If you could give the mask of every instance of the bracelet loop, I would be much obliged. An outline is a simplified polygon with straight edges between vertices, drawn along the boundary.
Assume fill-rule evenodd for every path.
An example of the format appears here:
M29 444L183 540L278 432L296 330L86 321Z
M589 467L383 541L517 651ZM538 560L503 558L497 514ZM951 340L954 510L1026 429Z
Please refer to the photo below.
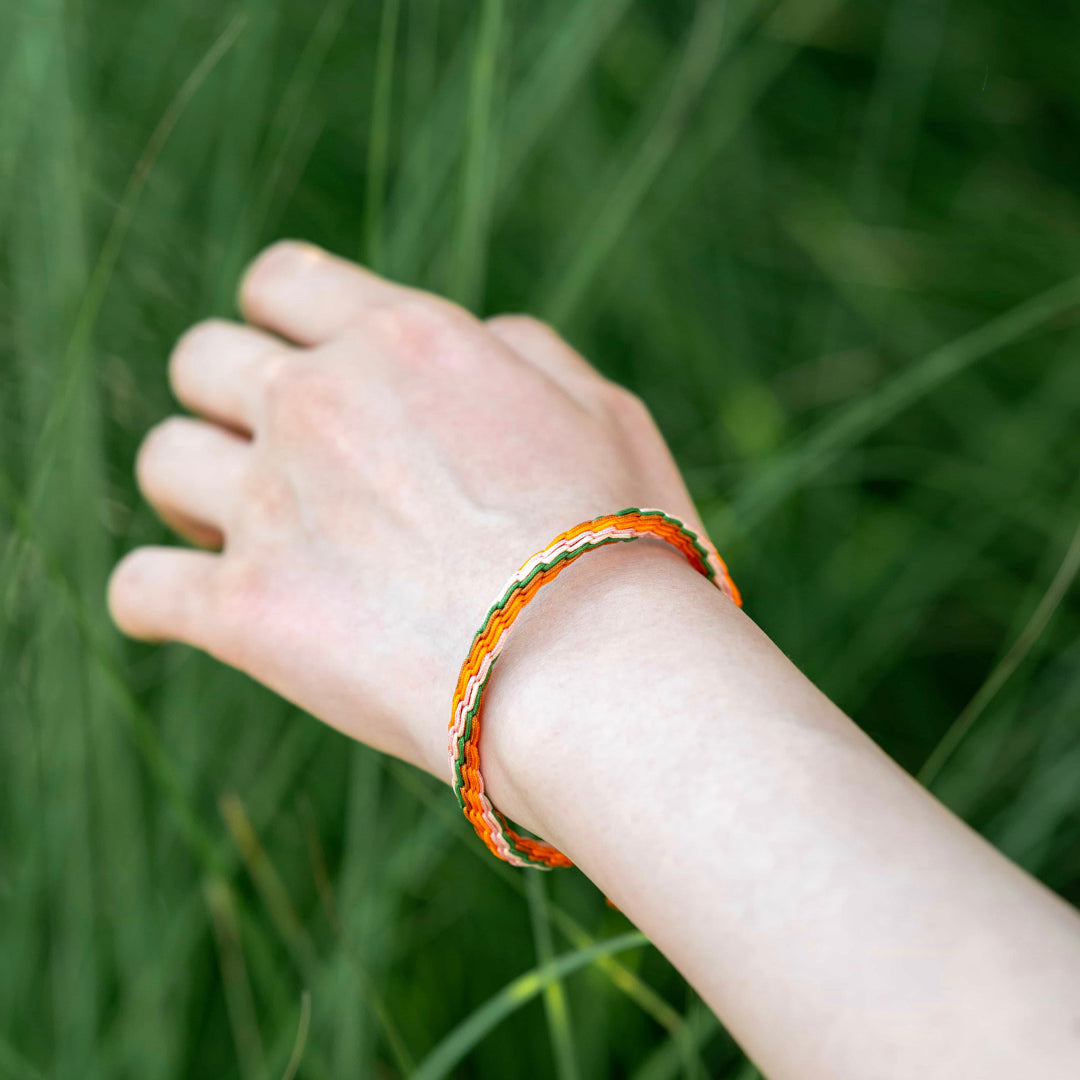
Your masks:
M600 516L560 534L547 548L531 557L513 576L478 631L460 673L454 694L449 733L449 755L454 791L467 819L493 854L514 866L546 869L572 866L572 862L552 845L518 834L487 797L480 769L481 706L484 689L518 614L537 592L582 554L613 542L634 540L644 536L655 536L679 550L696 569L741 607L741 596L721 558L710 542L660 510L629 508L615 514Z

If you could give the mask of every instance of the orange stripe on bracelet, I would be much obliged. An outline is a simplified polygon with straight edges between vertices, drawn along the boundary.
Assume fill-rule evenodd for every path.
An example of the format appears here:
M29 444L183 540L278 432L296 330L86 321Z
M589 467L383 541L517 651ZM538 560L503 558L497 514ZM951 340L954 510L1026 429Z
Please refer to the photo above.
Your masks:
M698 570L740 607L741 597L716 549L674 518L658 510L630 508L615 514L605 515L580 524L556 537L549 546L523 563L489 611L463 665L455 688L449 731L449 756L454 790L465 815L486 845L496 856L516 866L546 869L572 866L571 861L550 844L517 833L487 797L480 769L481 708L483 691L519 613L538 591L584 553L613 542L627 542L650 535L673 545Z

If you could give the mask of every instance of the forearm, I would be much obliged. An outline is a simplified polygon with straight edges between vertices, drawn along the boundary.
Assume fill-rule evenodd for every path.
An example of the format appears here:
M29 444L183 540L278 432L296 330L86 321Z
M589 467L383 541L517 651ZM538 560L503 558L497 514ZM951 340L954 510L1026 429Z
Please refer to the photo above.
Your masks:
M803 677L756 627L676 555L649 540L593 552L543 591L519 620L487 691L482 751L488 788L496 805L567 852L685 974L772 1080L931 1076L1073 1076L1080 1060L1080 921L1074 911L1000 855L915 783Z

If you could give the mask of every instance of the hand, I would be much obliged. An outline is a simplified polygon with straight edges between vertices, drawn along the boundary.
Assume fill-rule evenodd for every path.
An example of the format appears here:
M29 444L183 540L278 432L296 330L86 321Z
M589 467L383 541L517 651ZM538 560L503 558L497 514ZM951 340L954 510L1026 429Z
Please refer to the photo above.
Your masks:
M397 285L309 245L283 241L262 254L244 276L239 303L250 326L215 320L196 325L177 345L168 368L174 393L201 418L171 417L150 431L137 457L138 485L163 519L190 539L221 553L172 547L142 547L121 560L109 584L109 607L120 629L137 638L183 640L246 672L341 731L447 778L446 731L453 688L473 635L512 572L558 533L583 520L632 505L659 506L704 533L671 455L641 400L599 374L545 325L518 315L481 322L447 300Z

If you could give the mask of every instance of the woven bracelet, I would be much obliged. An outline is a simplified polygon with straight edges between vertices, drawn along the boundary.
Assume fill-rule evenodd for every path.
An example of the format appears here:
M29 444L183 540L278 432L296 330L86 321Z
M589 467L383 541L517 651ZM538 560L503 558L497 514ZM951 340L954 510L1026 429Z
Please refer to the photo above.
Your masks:
M572 866L571 861L549 843L519 835L486 796L480 769L481 708L483 693L495 663L505 645L516 617L537 592L581 555L609 543L631 541L644 536L653 536L674 546L701 573L741 607L741 599L722 559L706 539L698 537L678 520L658 510L630 508L617 513L598 517L560 534L547 548L531 557L511 579L474 638L456 685L449 729L449 755L454 790L465 815L489 849L498 857L515 866L547 869Z

